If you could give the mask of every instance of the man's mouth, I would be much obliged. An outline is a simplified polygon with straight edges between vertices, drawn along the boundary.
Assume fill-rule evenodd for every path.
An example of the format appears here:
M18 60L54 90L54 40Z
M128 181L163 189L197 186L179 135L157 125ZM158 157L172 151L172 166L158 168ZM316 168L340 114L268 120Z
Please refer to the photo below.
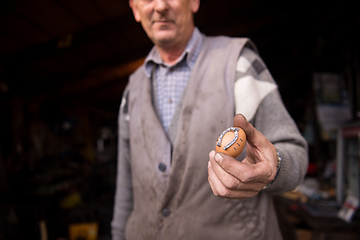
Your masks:
M166 19L162 19L158 20L154 20L153 23L170 23L173 21Z

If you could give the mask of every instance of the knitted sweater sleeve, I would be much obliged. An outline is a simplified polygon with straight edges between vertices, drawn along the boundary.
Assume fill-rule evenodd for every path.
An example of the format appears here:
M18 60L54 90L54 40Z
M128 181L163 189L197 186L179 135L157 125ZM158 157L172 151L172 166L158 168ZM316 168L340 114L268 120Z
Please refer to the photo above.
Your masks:
M127 220L130 215L133 208L133 194L131 178L130 153L129 136L129 123L128 100L128 86L124 92L120 107L118 123L119 134L118 135L118 153L117 176L113 219L111 223L112 235L112 240L124 240L125 238L124 234Z
M283 104L277 85L271 75L261 58L253 51L245 46L241 53L237 63L235 87L234 86L235 102L235 112L243 114L254 126L258 130L263 134L272 142L279 152L282 159L280 170L275 180L270 186L263 190L272 194L279 194L293 190L302 182L306 172L308 163L307 144L305 140L300 133L296 125Z

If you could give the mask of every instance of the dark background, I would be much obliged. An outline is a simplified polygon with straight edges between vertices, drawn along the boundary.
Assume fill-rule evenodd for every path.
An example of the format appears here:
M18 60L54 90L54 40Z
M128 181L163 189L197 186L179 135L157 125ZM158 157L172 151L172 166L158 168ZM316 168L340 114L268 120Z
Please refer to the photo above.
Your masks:
M127 83L129 74L139 66L152 46L140 24L136 23L126 0L3 0L0 4L0 216L0 239L40 239L39 222L46 221L49 239L67 238L69 224L95 221L99 223L99 239L109 239L116 174L116 148L117 114L123 90ZM334 142L324 142L319 136L313 87L313 73L326 72L342 74L351 101L353 121L357 121L360 108L359 88L359 41L360 17L354 1L311 1L203 0L194 20L200 31L208 35L222 35L251 38L278 84L281 95L288 110L302 133L309 124L315 126L315 142L309 146L310 161L317 167L314 176L320 178L327 160L334 157Z

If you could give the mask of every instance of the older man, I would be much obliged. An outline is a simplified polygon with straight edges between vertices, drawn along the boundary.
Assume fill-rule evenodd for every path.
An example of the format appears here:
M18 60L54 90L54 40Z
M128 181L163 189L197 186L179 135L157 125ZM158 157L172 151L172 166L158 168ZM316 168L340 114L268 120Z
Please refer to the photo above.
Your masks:
M136 21L140 22L148 36L154 44L143 65L130 76L129 83L124 92L119 115L119 148L117 185L112 229L113 239L172 239L208 240L215 239L282 239L279 229L271 195L295 189L301 182L307 169L307 145L282 103L277 87L265 65L256 52L255 46L247 38L209 37L202 35L194 25L193 15L199 10L200 0L129 0ZM237 159L214 151L217 136L225 129L232 126L242 127L248 139L246 150Z

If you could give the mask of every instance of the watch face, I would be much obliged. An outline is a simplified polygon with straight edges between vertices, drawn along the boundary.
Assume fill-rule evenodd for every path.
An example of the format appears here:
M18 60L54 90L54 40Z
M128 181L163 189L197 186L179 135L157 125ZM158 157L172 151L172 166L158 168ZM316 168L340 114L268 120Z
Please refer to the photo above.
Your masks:
M216 143L216 151L219 152L224 153L231 156L235 158L242 152L245 146L246 142L246 135L242 128L235 127L231 127L222 132L222 133L219 137Z

